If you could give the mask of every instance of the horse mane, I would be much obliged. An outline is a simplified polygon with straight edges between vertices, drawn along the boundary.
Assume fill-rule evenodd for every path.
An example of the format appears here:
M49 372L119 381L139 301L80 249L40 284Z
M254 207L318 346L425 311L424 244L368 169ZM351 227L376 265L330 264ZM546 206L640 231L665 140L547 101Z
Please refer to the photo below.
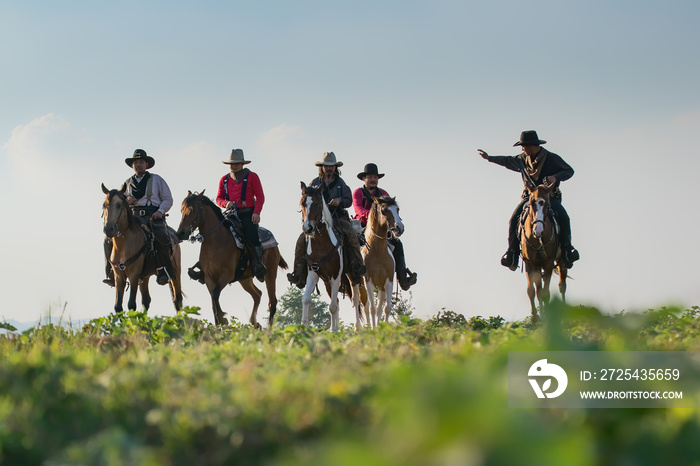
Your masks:
M377 198L377 199L380 204L386 204L387 206L391 206L395 205L398 209L398 204L395 199L389 196L383 195Z
M221 208L205 195L201 195L202 204L211 208L219 220L223 220L224 218ZM191 194L186 200L187 205L191 206L195 198L200 198L200 195L196 193Z

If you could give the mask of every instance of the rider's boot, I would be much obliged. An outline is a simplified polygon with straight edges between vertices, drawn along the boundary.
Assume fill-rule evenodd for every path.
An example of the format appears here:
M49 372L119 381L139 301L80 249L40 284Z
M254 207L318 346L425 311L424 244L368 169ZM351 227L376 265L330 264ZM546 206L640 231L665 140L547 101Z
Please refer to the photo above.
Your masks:
M405 259L402 248L396 248L394 249L396 264L396 273L398 282L402 290L407 291L412 285L416 284L417 280L417 274L410 271L406 266Z
M255 246L252 252L251 257L253 272L254 276L261 282L264 282L267 270L266 266L262 262L263 255L263 251L261 246Z
M295 246L295 256L292 273L286 274L290 284L294 285L301 289L305 289L307 274L307 265L305 260L306 246L305 236L302 233L299 237Z
M174 270L171 262L169 245L161 244L156 240L154 244L156 248L156 259L158 266L156 282L160 285L167 285L173 276L174 278Z
M562 254L565 267L568 269L572 268L574 262L580 259L580 255L578 251L569 243L562 245Z
M501 265L508 267L511 271L515 271L518 267L519 263L519 255L520 251L517 249L509 248L506 252L501 259Z

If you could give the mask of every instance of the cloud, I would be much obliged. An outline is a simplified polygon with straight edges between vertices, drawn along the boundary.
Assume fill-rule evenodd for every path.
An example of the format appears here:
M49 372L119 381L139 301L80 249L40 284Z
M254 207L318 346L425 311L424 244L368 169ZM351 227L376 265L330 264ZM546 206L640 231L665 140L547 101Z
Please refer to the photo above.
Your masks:
M67 151L71 149L67 143L71 126L69 122L60 116L50 113L35 119L26 125L19 125L13 129L9 140L3 145L3 149L7 152L9 160L14 170L17 170L20 174L36 176L48 172L46 164L50 167L61 163L62 158L56 158L56 149Z
M263 133L257 141L257 145L264 150L278 150L287 146L290 141L296 138L303 138L304 134L299 126L291 126L284 123Z

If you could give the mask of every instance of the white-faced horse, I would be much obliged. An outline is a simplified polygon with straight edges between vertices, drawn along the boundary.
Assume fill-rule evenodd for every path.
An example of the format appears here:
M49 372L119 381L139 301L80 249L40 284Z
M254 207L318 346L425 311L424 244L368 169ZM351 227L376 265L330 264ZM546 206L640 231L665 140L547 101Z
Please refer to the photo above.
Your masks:
M334 222L321 190L313 187L308 187L301 181L302 197L300 203L303 221L302 230L306 237L307 248L305 256L308 269L308 273L305 290L302 300L302 324L308 326L310 319L309 313L310 309L311 296L320 278L324 283L330 299L331 331L337 332L339 328L339 312L338 293L344 273L343 264L343 247L340 234L335 232L333 226ZM353 306L356 314L356 330L360 330L361 324L359 289L359 284L351 284Z
M369 304L371 308L371 320L373 329L383 319L387 322L392 309L392 294L394 287L395 260L388 243L389 233L399 236L404 232L404 226L399 215L399 208L394 198L384 196L377 198L373 198L373 203L368 217L367 226L365 230L366 244L362 251L367 272L365 277L367 292L367 303L363 303L366 310ZM374 290L376 286L378 293L377 302L374 301Z
M527 188L530 194L529 201L526 205L526 217L522 227L521 244L522 254L528 281L527 292L531 305L531 318L533 322L538 320L538 308L535 304L535 296L538 300L540 313L550 298L549 287L553 270L557 267L560 278L558 287L563 300L565 302L567 270L560 259L562 252L559 246L558 236L550 204L550 195L555 185L541 185L536 187L528 186Z

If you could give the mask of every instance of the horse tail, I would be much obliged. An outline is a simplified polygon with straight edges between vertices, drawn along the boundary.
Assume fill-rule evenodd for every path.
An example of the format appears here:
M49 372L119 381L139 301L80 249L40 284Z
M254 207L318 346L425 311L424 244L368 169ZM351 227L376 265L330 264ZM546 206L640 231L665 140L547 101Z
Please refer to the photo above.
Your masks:
M279 263L278 265L281 269L286 270L288 269L288 265L287 263L281 255L280 253L280 258Z

